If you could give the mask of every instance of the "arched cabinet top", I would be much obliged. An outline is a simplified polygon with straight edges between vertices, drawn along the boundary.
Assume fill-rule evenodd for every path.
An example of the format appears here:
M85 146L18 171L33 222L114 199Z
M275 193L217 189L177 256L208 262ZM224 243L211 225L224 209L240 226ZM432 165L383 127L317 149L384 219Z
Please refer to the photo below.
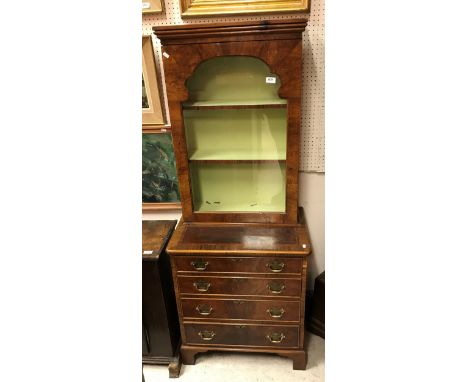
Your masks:
M192 74L186 81L186 87L189 93L189 102L203 103L210 102L242 102L247 103L261 100L265 102L280 102L281 98L278 95L278 90L281 84L279 76L272 72L266 63L257 57L247 56L223 56L212 58L202 62L196 67Z
M278 91L278 96L285 99L301 97L300 79L295 74L301 72L302 50L302 34L308 20L275 20L254 23L194 24L153 27L154 32L161 41L163 52L163 58L167 89L168 101L185 102L189 97L186 83L198 66L204 62L216 57L229 56L248 56L260 59L270 68L271 72L279 77L282 85Z

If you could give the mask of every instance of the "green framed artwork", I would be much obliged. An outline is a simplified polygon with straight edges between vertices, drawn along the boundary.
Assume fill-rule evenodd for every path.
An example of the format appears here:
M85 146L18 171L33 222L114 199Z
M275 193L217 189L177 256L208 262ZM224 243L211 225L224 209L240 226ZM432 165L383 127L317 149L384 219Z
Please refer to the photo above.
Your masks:
M172 138L170 131L163 129L152 133L144 133L142 136L142 194L143 210L146 211L160 209L170 209L181 208L178 182L175 161Z

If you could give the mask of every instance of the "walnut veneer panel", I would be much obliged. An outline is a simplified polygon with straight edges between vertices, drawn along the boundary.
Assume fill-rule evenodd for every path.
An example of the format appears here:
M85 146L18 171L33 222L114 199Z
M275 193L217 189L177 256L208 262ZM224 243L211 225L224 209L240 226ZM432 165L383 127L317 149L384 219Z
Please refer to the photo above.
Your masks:
M208 256L223 253L242 253L265 254L298 255L307 256L310 252L310 243L307 230L304 225L279 226L256 224L247 225L198 223L183 224L175 233L168 246L168 253L175 254L199 253Z
M184 319L216 320L214 319L236 320L274 321L278 323L287 321L290 322L300 322L300 301L264 300L232 299L219 299L181 298L182 307Z
M177 256L174 260L178 273L194 273L199 274L212 273L250 273L254 272L273 274L300 274L302 271L302 258L263 257L216 257L210 256L206 257L200 256L195 257L191 256Z
M255 296L283 297L284 296L300 298L301 288L301 279L258 278L248 277L218 277L202 276L178 276L177 280L179 288L179 293L184 294L222 295ZM205 291L200 290L207 288Z
M188 344L217 345L237 345L246 346L269 347L273 346L282 348L285 347L295 348L299 347L299 326L276 326L270 325L266 326L242 324L218 324L206 323L202 324L194 323L187 323L185 326L185 334ZM273 343L267 336L278 342Z

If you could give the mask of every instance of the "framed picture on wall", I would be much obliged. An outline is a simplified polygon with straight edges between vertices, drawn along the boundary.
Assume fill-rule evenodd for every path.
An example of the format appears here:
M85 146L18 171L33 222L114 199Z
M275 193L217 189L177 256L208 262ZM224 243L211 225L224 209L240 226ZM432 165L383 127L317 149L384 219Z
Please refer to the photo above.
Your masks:
M151 36L143 36L142 39L142 121L143 125L163 125L165 124L160 92L159 90L157 72L155 58Z
M247 1L243 0L180 0L182 17L196 17L222 15L247 14L260 14L296 12L309 12L310 0L251 0Z
M162 13L164 9L164 4L163 0L142 0L142 13L145 14L153 14Z
M174 151L171 132L170 129L161 128L163 129L155 129L150 132L144 132L142 136L142 193L143 211L149 211L163 209L176 209L181 208L179 188L176 169Z

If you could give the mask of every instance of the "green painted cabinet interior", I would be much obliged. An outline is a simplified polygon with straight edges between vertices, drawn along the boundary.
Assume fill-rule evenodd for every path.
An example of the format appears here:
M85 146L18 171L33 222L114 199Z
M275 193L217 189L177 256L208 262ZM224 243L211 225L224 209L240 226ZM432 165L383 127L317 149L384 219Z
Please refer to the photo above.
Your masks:
M183 113L187 148L190 170L190 178L194 212L284 212L286 208L286 156L287 134L287 101L278 97L279 79L264 62L257 58L244 56L227 56L214 58L201 63L187 82L189 93L189 100L183 104Z

